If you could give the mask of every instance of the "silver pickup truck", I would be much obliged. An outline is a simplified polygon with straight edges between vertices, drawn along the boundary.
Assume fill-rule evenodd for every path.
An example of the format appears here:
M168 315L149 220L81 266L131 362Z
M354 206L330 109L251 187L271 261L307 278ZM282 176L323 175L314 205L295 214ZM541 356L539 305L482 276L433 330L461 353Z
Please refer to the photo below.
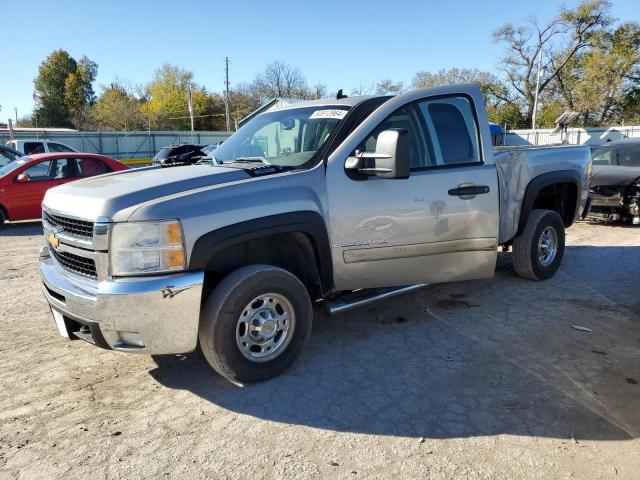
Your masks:
M463 85L416 91L393 97L354 97L307 102L257 116L216 149L210 164L167 168L156 167L120 172L75 182L49 190L43 203L43 225L47 244L39 255L42 289L61 335L117 351L168 354L190 352L199 346L214 370L236 384L254 383L277 375L295 361L310 337L314 303L334 313L435 283L487 278L494 274L498 248L513 249L514 272L530 281L550 278L562 263L566 227L580 217L587 200L591 165L588 147L521 148L494 152L481 93L477 86Z

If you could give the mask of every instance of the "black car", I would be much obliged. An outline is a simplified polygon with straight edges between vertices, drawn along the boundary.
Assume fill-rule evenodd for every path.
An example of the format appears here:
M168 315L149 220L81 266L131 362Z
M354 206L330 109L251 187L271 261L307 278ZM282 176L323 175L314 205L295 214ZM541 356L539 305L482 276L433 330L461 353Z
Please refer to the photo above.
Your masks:
M7 165L18 158L22 156L22 154L16 150L8 146L4 145L0 145L0 168Z
M177 145L170 145L163 148L153 157L153 165L169 166L190 165L197 162L206 155L202 150L205 146L201 145L187 144L181 144Z
M630 221L634 224L640 224L640 138L630 138L604 144L592 151L593 175L591 185L591 208L588 215L610 220L625 220Z

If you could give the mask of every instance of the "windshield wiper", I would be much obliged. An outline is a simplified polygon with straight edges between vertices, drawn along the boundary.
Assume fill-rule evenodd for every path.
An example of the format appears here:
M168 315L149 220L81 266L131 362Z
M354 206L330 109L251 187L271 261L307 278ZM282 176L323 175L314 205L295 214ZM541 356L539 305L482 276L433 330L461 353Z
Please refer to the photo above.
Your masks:
M245 162L257 162L262 163L266 165L271 165L264 157L260 156L248 156L246 157L238 157L234 159L227 162L222 162L224 163Z

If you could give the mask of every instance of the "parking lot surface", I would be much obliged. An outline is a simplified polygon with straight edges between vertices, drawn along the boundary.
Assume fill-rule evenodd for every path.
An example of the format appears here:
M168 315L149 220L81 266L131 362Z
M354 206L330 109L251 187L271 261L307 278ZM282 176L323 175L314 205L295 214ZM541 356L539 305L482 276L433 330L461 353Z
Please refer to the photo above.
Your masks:
M434 286L412 294L333 317L317 315L309 347L294 368L272 381L244 388L233 387L210 370L199 353L153 358L100 350L80 341L70 342L59 336L40 291L36 254L44 242L38 222L7 225L0 237L0 478L190 478L240 479L281 478L507 478L640 478L640 228L581 223L568 230L566 257L556 277L538 284L514 277L507 254L501 255L496 279Z

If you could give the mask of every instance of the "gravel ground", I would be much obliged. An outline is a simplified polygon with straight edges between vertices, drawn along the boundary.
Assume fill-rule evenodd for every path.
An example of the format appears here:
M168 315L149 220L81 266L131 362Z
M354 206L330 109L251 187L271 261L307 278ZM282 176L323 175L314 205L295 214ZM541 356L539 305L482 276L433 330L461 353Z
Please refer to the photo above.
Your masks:
M306 478L505 478L640 478L640 280L640 228L580 223L569 230L565 260L558 274L548 282L535 283L518 279L512 274L508 254L501 255L496 279L440 285L381 304L329 318L317 315L310 346L295 367L275 380L245 388L235 388L208 369L199 353L182 356L148 357L104 351L79 341L71 343L59 336L40 292L36 258L43 241L38 223L9 224L0 234L0 366L0 478L211 478L215 479ZM572 325L588 327L592 332L575 330Z

